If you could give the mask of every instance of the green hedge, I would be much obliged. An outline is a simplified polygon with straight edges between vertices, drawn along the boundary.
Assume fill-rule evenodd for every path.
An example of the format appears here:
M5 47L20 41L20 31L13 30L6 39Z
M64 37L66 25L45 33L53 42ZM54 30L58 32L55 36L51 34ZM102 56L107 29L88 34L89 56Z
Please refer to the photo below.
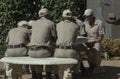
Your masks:
M85 8L86 4L86 0L0 0L0 54L4 54L6 48L5 39L8 32L11 28L16 27L17 22L21 20L28 20L26 21L38 19L38 13L39 9L44 8L42 7L48 8L51 12L52 19L51 17L51 19L56 22L58 22L60 20L61 14L64 9L70 9L72 10L74 15L80 18L81 18L81 16L86 7Z

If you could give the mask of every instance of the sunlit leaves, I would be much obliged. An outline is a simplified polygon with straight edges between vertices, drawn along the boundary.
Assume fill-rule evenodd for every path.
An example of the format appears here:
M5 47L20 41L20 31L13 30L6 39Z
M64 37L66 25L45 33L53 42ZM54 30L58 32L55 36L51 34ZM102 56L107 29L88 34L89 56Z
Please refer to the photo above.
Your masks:
M51 15L52 18L51 18L54 22L58 22L60 20L62 12L65 9L70 9L72 10L74 15L79 17L80 18L85 8L85 1L87 0L0 0L0 25L1 23L0 30L0 54L3 54L5 51L6 46L5 45L5 39L8 32L11 28L16 27L17 23L22 20L27 20L27 21L31 20L35 20L39 18L38 13L38 11L42 8L48 8L51 12L50 11Z

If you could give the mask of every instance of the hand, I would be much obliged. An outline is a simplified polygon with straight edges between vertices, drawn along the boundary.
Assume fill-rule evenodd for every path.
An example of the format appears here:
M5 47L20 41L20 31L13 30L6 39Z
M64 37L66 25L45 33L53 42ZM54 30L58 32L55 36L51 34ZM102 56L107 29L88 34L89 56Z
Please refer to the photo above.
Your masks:
M102 38L101 37L97 37L96 40L96 42L101 42Z

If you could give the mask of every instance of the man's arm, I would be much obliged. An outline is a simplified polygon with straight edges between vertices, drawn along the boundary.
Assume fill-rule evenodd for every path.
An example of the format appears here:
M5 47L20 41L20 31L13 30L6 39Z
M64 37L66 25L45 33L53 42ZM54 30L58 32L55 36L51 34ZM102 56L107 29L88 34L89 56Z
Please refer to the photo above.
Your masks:
M95 38L98 40L95 41L100 42L103 40L105 32L105 27L103 23L102 22L99 26L99 37Z
M87 33L85 29L85 25L83 24L80 28L80 36L82 36L87 37Z
M53 26L51 28L51 39L50 37L51 41L52 42L56 42L57 38L57 36L56 27L54 23Z

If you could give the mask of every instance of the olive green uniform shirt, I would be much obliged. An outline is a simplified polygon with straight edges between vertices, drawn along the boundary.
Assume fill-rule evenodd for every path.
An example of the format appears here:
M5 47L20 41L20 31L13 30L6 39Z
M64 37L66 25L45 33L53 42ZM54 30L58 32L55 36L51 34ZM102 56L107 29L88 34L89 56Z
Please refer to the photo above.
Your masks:
M78 25L77 24L72 22L68 20L64 20L66 21L61 21L61 22L57 24L56 28L57 32L57 36L58 38L56 44L56 45L61 46L73 46L75 42L76 38L78 34L79 29L78 31ZM73 49L64 49L56 48L55 53L55 55L53 56L57 57L61 57L76 58L77 56L77 52Z
M45 46L49 47L50 46L51 38L52 36L56 36L55 26L53 22L48 19L44 17L41 17L41 18L34 22L33 22L32 26L33 24L32 29L32 31L31 40L29 44L29 46ZM30 57L34 57L38 58L41 57L39 58L43 57L47 57L51 55L50 51L46 49L41 50L31 51L31 50L28 52Z
M7 43L8 41L8 45L17 45L22 44L27 45L29 43L30 39L30 30L26 28L20 27L16 27L18 28L14 28L9 31L8 36L6 40ZM26 47L23 47L19 48L8 48L6 51L5 56L23 56L27 55L27 48Z

